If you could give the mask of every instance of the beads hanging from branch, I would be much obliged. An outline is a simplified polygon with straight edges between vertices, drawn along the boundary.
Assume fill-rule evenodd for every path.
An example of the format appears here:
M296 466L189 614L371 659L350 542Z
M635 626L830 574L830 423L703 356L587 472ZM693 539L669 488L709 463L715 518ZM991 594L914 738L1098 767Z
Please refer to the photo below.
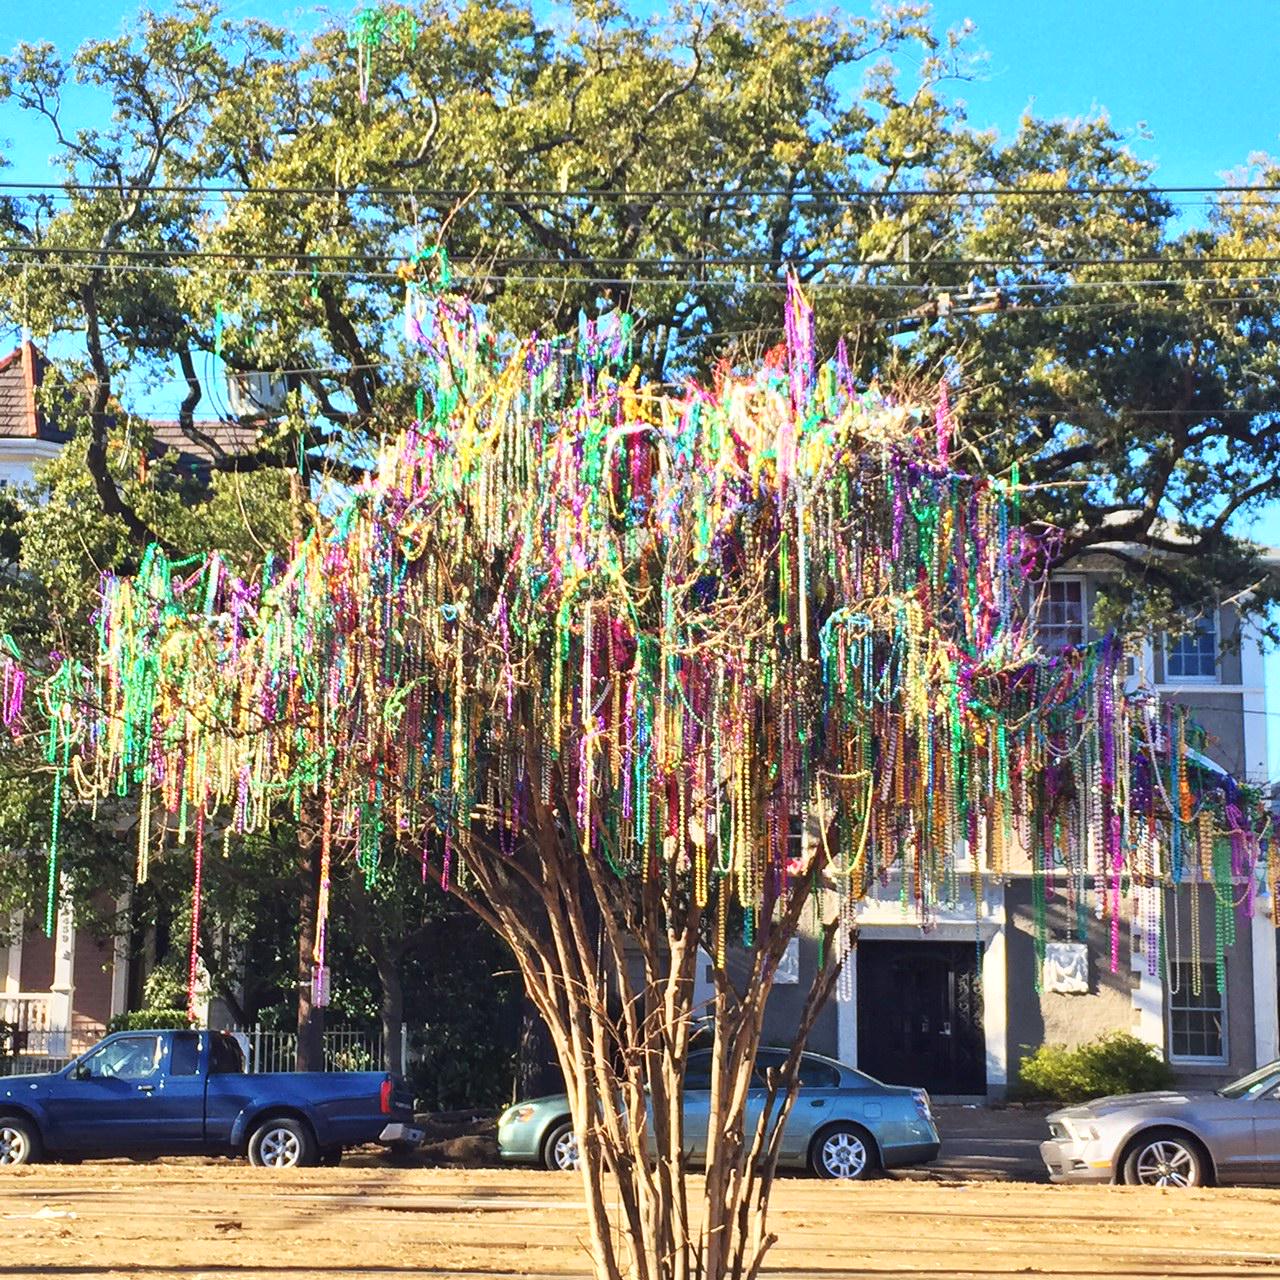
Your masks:
M788 835L816 824L833 855L825 883L840 903L836 946L851 946L861 898L889 893L924 920L984 874L1033 876L1038 949L1044 947L1049 903L1065 893L1080 927L1087 897L1108 922L1112 966L1120 966L1120 920L1130 901L1154 947L1160 886L1199 876L1219 895L1219 936L1247 909L1266 836L1256 799L1199 762L1203 737L1181 710L1124 690L1122 649L1115 637L1043 658L1023 606L1042 576L1046 550L1019 522L1019 483L957 470L951 406L913 406L855 388L845 363L817 360L811 311L793 287L786 343L754 370L674 393L641 383L630 368L631 322L625 317L582 318L576 335L515 342L492 333L468 302L449 293L447 258L428 250L406 267L406 325L424 363L417 419L379 452L367 481L286 560L269 558L252 577L237 577L218 556L174 562L153 547L133 577L104 577L94 660L62 660L45 686L55 786L70 772L83 798L138 792L146 821L154 798L181 835L192 825L201 866L207 820L232 838L266 827L275 807L318 797L324 863L314 953L317 1004L326 997L330 850L350 849L371 886L393 841L447 886L467 884L469 850L485 839L510 857L525 845L532 808L551 803L582 858L624 880L686 882L691 900L715 914L711 946L721 962L731 937L752 939L791 880L807 872ZM1196 839L1221 852L1199 862L1185 852ZM17 676L0 671L7 708Z

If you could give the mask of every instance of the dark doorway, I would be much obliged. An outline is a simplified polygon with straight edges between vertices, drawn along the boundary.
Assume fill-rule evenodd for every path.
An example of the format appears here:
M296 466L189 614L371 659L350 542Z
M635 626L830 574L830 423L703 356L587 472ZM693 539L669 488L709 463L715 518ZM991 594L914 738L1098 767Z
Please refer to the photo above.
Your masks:
M857 948L858 1068L887 1083L921 1086L937 1094L982 1095L986 1093L985 1049L976 947L970 943L863 941Z

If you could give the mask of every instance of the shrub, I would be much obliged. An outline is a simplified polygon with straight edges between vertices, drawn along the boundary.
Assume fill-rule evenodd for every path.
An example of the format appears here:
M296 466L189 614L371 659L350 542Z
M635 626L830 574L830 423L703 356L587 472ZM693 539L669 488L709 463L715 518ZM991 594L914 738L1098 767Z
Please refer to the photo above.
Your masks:
M171 1008L152 1008L118 1014L110 1018L107 1027L108 1032L139 1030L179 1029L184 1030L192 1028L192 1023L185 1009Z
M1109 1095L1169 1088L1173 1083L1173 1071L1152 1046L1127 1033L1112 1031L1074 1049L1059 1045L1044 1045L1022 1060L1019 1075L1023 1096L1072 1103Z

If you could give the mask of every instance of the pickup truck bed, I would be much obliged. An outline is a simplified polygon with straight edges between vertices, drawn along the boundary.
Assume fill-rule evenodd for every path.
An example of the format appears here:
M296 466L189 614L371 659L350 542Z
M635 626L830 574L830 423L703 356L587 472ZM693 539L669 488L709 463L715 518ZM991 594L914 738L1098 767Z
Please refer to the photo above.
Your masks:
M412 1097L400 1078L381 1072L247 1074L238 1045L230 1035L216 1031L126 1031L108 1037L57 1074L0 1079L0 1166L28 1163L44 1156L96 1156L209 1154L246 1155L257 1166L286 1167L338 1161L343 1148L376 1141L403 1146L416 1145L423 1135L413 1125Z

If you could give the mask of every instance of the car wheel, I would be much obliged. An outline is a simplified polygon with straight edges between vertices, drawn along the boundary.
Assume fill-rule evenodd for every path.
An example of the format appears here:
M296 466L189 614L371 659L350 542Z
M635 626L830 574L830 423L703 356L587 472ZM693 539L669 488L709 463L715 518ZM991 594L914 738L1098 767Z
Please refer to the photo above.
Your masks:
M813 1142L810 1152L810 1168L817 1177L827 1179L852 1180L865 1178L877 1169L877 1158L874 1142L866 1131L855 1125L840 1122L823 1130Z
M544 1144L544 1163L546 1168L553 1171L572 1171L580 1168L580 1156L577 1139L571 1120L566 1120L556 1125L550 1132Z
M1130 1185L1189 1187L1205 1185L1208 1161L1200 1144L1186 1134L1173 1130L1154 1130L1140 1136L1131 1146L1123 1167L1123 1180Z
M281 1117L266 1121L255 1130L248 1143L248 1156L251 1164L258 1167L279 1168L307 1167L315 1165L318 1159L315 1141L307 1125L290 1117Z
M18 1166L32 1163L40 1159L42 1152L38 1130L29 1120L17 1117L1 1117L0 1122L0 1166Z

